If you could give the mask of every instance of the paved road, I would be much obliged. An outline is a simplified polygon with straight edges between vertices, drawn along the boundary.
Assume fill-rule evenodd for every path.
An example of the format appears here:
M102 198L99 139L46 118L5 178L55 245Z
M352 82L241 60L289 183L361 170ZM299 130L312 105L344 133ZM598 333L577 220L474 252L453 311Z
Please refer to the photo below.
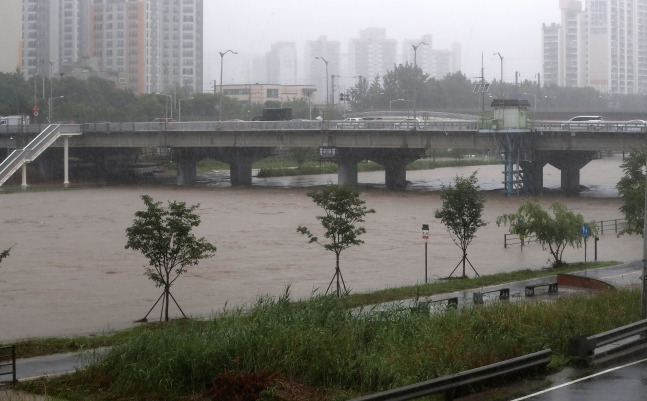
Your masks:
M619 366L615 366L588 376L575 380L514 400L519 401L523 400L534 401L606 401L611 400L634 401L642 401L647 399L647 355L642 355L643 359L627 362Z

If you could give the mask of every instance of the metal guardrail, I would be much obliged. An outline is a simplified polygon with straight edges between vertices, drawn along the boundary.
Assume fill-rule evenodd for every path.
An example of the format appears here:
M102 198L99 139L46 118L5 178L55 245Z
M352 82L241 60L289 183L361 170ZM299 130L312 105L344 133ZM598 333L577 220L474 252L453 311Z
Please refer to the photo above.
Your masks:
M643 350L647 349L647 318L634 323L591 336L580 336L569 339L569 353L573 356L577 357L580 361L590 366L603 364L611 361L631 354L639 350Z
M356 398L349 401L399 401L410 400L429 395L443 392L456 391L471 385L478 384L505 376L514 373L518 373L525 370L543 367L549 363L552 351L549 348L541 351L489 365L458 373L374 394Z
M2 376L6 376L11 375L12 379L11 380L12 383L16 383L16 348L14 344L9 346L4 346L0 347L0 382L2 382Z

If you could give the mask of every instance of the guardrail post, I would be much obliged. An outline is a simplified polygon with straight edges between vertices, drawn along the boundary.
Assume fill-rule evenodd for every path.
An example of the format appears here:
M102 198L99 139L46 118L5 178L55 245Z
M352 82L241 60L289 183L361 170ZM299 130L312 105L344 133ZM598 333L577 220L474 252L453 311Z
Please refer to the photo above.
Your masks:
M508 249L507 248L507 234L504 233L504 248Z

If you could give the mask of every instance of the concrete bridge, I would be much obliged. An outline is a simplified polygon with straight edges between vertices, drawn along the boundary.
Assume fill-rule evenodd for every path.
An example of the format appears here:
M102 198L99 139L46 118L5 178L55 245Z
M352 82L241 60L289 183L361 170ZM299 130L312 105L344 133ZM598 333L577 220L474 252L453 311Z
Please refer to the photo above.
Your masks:
M247 122L243 121L168 123L95 123L69 127L68 131L81 131L80 135L67 136L54 142L40 157L39 166L44 173L52 173L51 168L61 156L61 150L69 148L69 155L107 169L114 160L139 154L142 149L153 149L160 153L170 152L178 167L177 185L190 185L196 181L196 164L199 159L210 157L230 164L231 185L239 186L251 185L253 163L271 155L279 148L319 148L321 157L338 163L338 184L343 185L357 185L357 162L370 159L384 166L386 187L393 189L404 188L406 184L406 166L432 149L460 149L489 150L503 155L504 176L503 183L506 194L540 192L543 186L543 167L548 163L561 170L561 188L569 192L579 192L579 170L602 151L628 151L647 147L647 125L599 121L594 125L572 125L567 122L551 121L533 121L521 129L498 128L496 121L458 120L439 119L420 121L309 121ZM23 148L45 128L37 125L0 128L0 148Z

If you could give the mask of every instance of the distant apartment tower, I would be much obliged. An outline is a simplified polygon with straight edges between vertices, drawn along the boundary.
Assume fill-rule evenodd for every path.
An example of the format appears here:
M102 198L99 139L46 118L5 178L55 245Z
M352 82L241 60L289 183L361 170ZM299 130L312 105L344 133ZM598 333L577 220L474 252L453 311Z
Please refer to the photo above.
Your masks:
M305 66L305 74L306 82L315 86L317 90L316 93L316 101L321 104L326 103L326 98L327 94L326 85L331 85L330 75L341 75L341 56L340 43L337 41L329 41L326 36L322 36L315 40L306 42L304 54ZM328 95L331 95L330 88L328 88ZM326 70L326 62L329 64ZM328 76L325 75L328 71Z
M546 84L555 83L561 86L590 86L607 93L622 94L647 93L647 49L642 42L647 35L647 0L587 0L582 8L582 1L572 0L559 0L562 16L560 25L544 25L543 30L544 52L544 80ZM557 51L553 48L557 35Z
M2 34L0 37L0 54L2 54L2 58L0 58L0 72L8 73L12 73L22 66L21 41L22 34L21 30L22 24L22 0L4 0L2 3L2 13L0 13L0 26L2 26Z
M386 30L382 28L369 28L360 31L360 37L356 39L351 39L349 45L349 54L350 70L354 76L363 76L370 82L378 75L382 78L389 70L393 70L396 63L396 49L397 43L395 39L386 39Z
M421 39L409 39L404 41L402 50L403 58L403 64L409 63L411 65L416 64L421 69L423 73L429 74L430 77L440 79L461 69L461 46L457 43L452 44L452 49L434 49L432 35L424 35Z
M201 91L203 70L203 31L202 22L203 0L94 0L91 11L91 55L98 60L98 68L102 71L119 74L119 86L140 93L168 92L183 89L189 92Z
M57 73L61 65L56 60L60 60L59 10L60 0L23 0L22 25L23 38L22 51L22 64L25 77L36 76L47 76L51 73Z
M560 25L555 23L548 25L543 23L542 30L543 43L542 52L543 76L544 85L558 85L559 79L559 41Z
M296 44L293 42L280 42L272 44L270 52L267 53L267 69L268 83L282 85L293 85L297 83L297 57Z

